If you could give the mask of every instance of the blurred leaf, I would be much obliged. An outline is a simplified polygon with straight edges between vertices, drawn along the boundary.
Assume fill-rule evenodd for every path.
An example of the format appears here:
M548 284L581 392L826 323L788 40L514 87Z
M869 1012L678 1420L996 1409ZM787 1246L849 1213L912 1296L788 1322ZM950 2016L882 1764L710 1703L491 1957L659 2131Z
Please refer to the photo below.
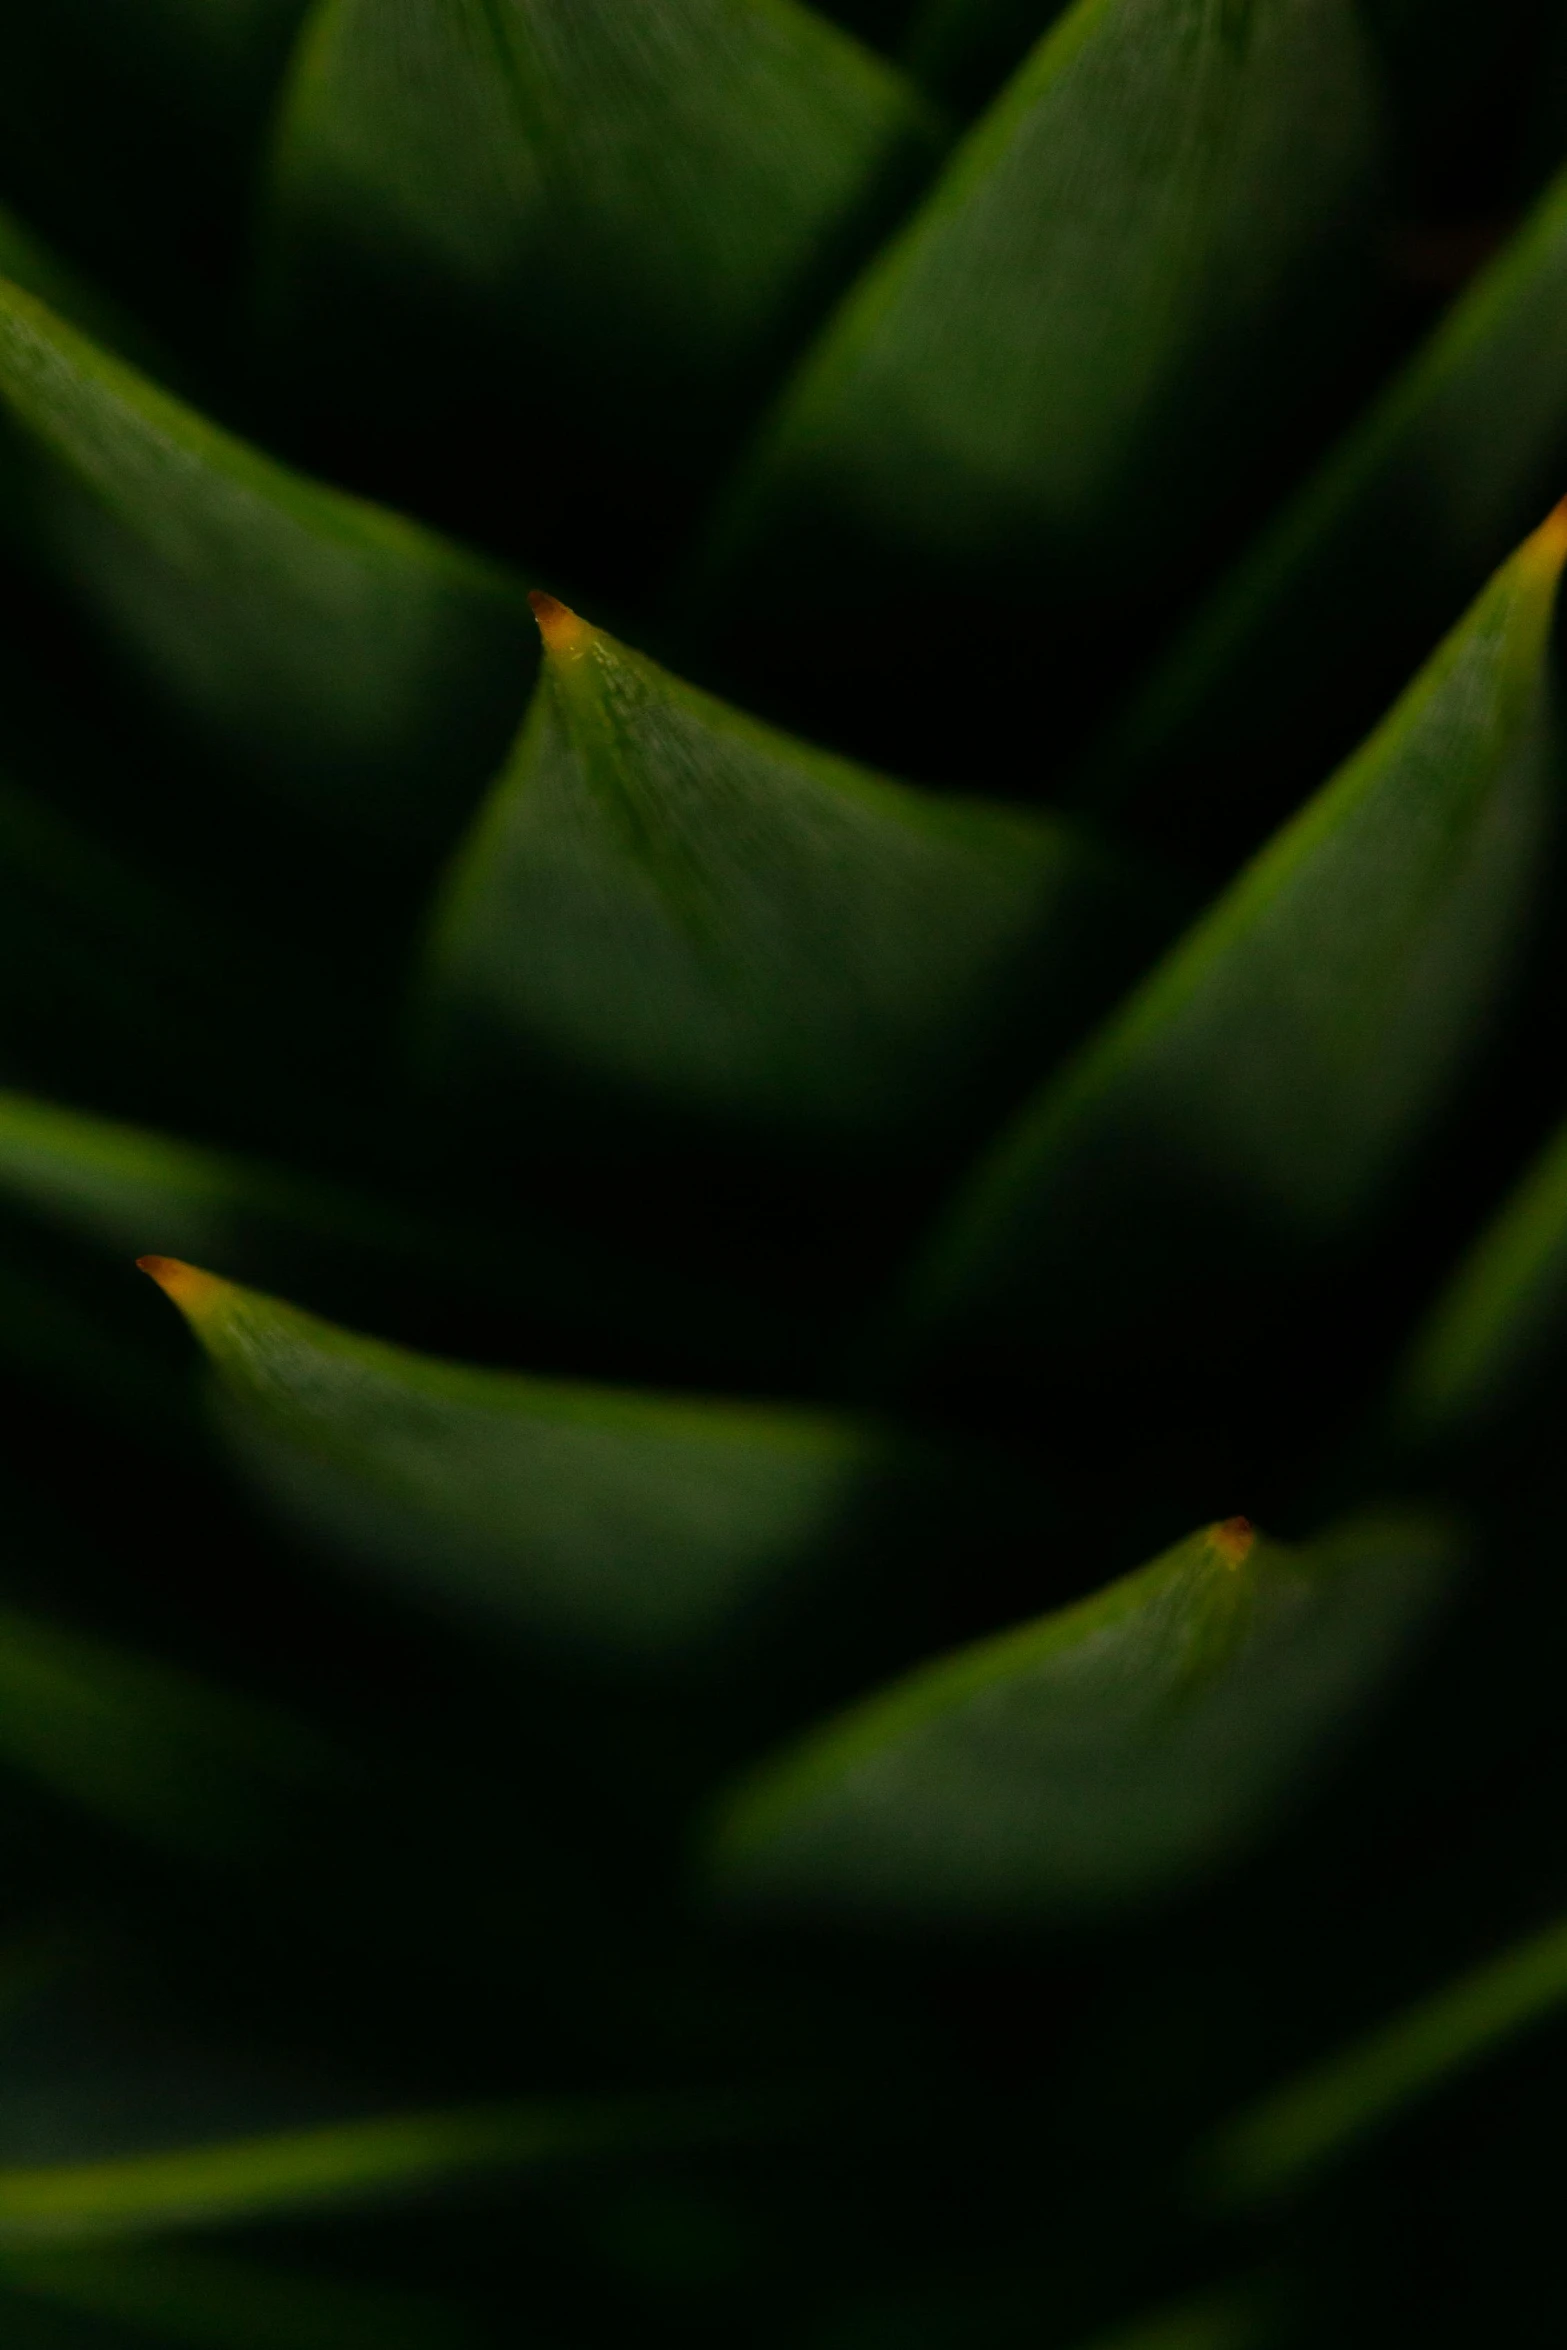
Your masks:
M1350 2153L1363 2141L1520 2034L1567 2006L1567 1925L1555 1924L1474 1970L1226 2122L1200 2146L1192 2164L1192 2184L1203 2200L1244 2208L1295 2190Z
M1049 818L918 793L774 731L686 685L545 597L535 597L547 653L540 690L515 758L459 860L439 913L428 979L431 1054L445 1071L471 1064L475 1087L526 1093L526 1056L539 1055L570 1083L733 1124L872 1136L924 1120L1004 1077L1009 1058L1035 1069L1131 971L1154 932L1150 913L1105 854Z
M241 1462L293 1521L430 1599L579 1645L646 1661L670 1661L747 1625L806 1575L819 1575L889 1476L893 1443L874 1426L808 1411L623 1391L440 1363L336 1328L300 1310L164 1259L146 1265L181 1309L217 1367L223 1426Z
M756 1772L723 1807L711 1861L720 1891L751 1906L958 1928L1094 1917L1178 1889L1266 1830L1402 1656L1454 1564L1455 1538L1437 1520L1386 1516L1356 1521L1300 1548L1258 1538L1243 1518L1201 1530L1143 1569L1072 1606L938 1660L859 1704Z
M887 65L793 0L318 0L301 43L276 149L269 304L287 323L314 396L332 398L335 371L364 381L389 334L400 374L405 360L449 402L492 397L486 378L500 361L509 387L556 428L575 428L584 410L621 438L676 440L697 450L810 307L857 258L891 202L933 155L933 125L923 101ZM441 339L438 369L418 366L433 321Z
M225 2256L159 2247L86 2245L59 2252L43 2249L0 2252L0 2297L82 2313L191 2350L476 2350L485 2338L463 2312L423 2295L283 2271Z
M1188 853L1254 843L1370 724L1540 509L1560 491L1567 450L1567 173L1554 183L1521 229L1182 634L1083 773L1082 798L1131 804L1145 824Z
M1105 606L1145 610L1191 562L1192 548L1334 354L1340 335L1326 320L1359 267L1371 131L1364 59L1351 8L1339 0L1081 0L1039 46L962 147L912 221L870 266L796 376L736 483L709 550L711 622L785 637L768 675L841 659L865 666L864 609L894 607L885 694L908 699L908 642L928 643L939 612L943 653L923 667L908 724L916 738L946 680L957 707L950 763L972 743L977 679L987 700L1005 683L1031 715L1058 698L1064 722L1085 664L1105 663Z
M961 105L975 104L989 96L1062 12L1069 0L921 0L903 49L904 62L918 81Z
M1450 1469L1457 1453L1517 1422L1530 1406L1552 1397L1567 1349L1567 1135L1560 1131L1456 1269L1412 1344L1397 1381L1389 1419L1401 1443Z
M11 1608L0 1609L0 1759L72 1804L169 1852L233 1868L284 1849L341 1773L331 1750L285 1716L158 1663Z
M107 11L95 0L51 0L46 8L0 11L0 141L8 196L135 299L210 335L228 323L218 287L239 248L260 134L304 0L119 0Z
M107 348L143 367L163 365L163 357L150 336L125 310L34 234L7 205L0 204L0 273Z
M1256 1345L1257 1317L1285 1268L1363 1226L1464 1067L1528 924L1549 813L1548 634L1567 537L1567 508L1554 515L1505 566L1370 740L1226 893L1074 1064L1026 1109L961 1197L914 1287L918 1318L1072 1364L1124 1351L1134 1331L1143 1359L1160 1368L1230 1344L1243 1315Z
M362 826L372 838L439 837L456 826L513 727L533 661L521 592L505 574L411 523L302 478L219 430L75 332L29 296L0 282L0 411L8 427L7 484L41 556L127 660L177 713L233 758L330 824Z
M491 2174L700 2146L735 2134L735 2115L718 2104L649 2099L539 2101L392 2115L254 2137L197 2143L97 2162L0 2169L0 2242L10 2245L121 2234L143 2235L312 2213L346 2203L421 2193Z

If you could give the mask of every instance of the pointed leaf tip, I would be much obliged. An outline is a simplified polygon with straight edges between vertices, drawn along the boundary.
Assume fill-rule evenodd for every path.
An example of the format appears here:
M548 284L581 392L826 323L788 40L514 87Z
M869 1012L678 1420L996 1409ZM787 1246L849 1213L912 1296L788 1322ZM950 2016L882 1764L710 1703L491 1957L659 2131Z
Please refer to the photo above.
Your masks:
M198 1314L213 1303L220 1292L228 1286L217 1277L179 1259L157 1255L143 1255L136 1260L138 1269L149 1275L180 1310L187 1314Z
M1553 508L1526 543L1526 552L1535 556L1541 569L1552 575L1558 573L1567 559L1567 496L1563 496Z
M1239 1569L1250 1553L1256 1540L1256 1531L1248 1517L1237 1515L1215 1524L1209 1533L1209 1547L1230 1569Z
M556 657L575 658L580 656L593 633L591 626L558 599L541 591L530 591L528 600L532 609L547 653Z

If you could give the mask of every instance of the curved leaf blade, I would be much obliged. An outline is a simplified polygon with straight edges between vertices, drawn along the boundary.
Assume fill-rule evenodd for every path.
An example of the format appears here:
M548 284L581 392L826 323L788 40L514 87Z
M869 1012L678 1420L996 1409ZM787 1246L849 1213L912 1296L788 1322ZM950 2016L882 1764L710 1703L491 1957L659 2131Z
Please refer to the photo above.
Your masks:
M288 791L326 823L359 827L375 838L441 839L466 813L465 797L494 764L513 727L534 662L522 589L503 571L411 522L305 479L214 426L80 334L20 289L0 281L0 417L30 540L69 593L174 713L274 790Z
M1087 805L1121 805L1161 836L1224 850L1256 840L1374 718L1561 483L1567 437L1567 175L1562 175L1405 370L1285 509L1172 647L1080 774L1077 796Z
M1558 1133L1460 1263L1415 1338L1397 1377L1388 1424L1400 1446L1451 1465L1456 1458L1519 1424L1533 1405L1554 1394L1567 1346L1567 1131Z
M446 401L477 373L457 336L477 336L485 362L563 427L586 411L616 435L699 446L794 325L824 278L851 262L888 202L931 157L934 125L924 104L890 67L796 0L660 0L656 7L596 0L318 0L298 50L274 158L270 300L312 376L349 333L345 364L360 375L387 335L418 364L410 322L440 321Z
M733 2109L691 2101L562 2099L399 2114L170 2148L103 2161L0 2169L0 2246L156 2233L258 2222L435 2190L494 2174L720 2142L736 2130Z
M953 1928L1092 1919L1171 1892L1261 1835L1394 1667L1452 1571L1454 1534L1437 1520L1393 1516L1353 1522L1299 1549L1256 1537L1244 1518L1208 1528L1087 1600L934 1662L828 1723L742 1785L722 1808L708 1862L721 1894L749 1906Z
M722 1124L875 1139L933 1119L1000 1079L1013 1059L1034 1068L1088 1016L1153 935L1152 912L1106 854L1052 819L914 791L778 732L680 681L546 597L534 596L547 655L535 705L514 760L460 855L438 914L425 980L427 1042L443 1073L461 1067L490 1098L516 1088L532 1055L573 1085Z
M962 1195L913 1286L915 1323L964 1331L978 1349L1068 1358L1125 1348L1130 1330L1163 1361L1222 1329L1240 1283L1254 1312L1257 1287L1364 1224L1462 1070L1528 923L1551 806L1548 635L1567 538L1567 511L1558 510L1507 564L1369 741L1235 883L1067 1071L1022 1114Z
M1106 611L1147 617L1286 416L1337 338L1322 322L1357 275L1372 137L1367 69L1352 10L1335 0L1305 7L1279 0L1080 0L1043 40L960 148L924 203L853 288L793 380L741 471L707 550L711 621L741 635L745 657L776 668L779 688L841 660L840 636L864 670L867 611L885 621L899 690L907 692L907 641L928 636L932 610L964 627L966 659L945 662L959 705L954 757L972 733L972 664L1037 705L1042 668L1062 709L1106 663ZM915 743L943 680L923 680Z
M1192 2159L1192 2184L1202 2199L1237 2209L1263 2204L1303 2188L1367 2139L1520 2034L1559 2012L1567 2000L1567 1925L1557 1923L1460 1978L1327 2061L1281 2087L1220 2127Z
M177 1857L238 1869L288 1847L306 1814L341 1780L341 1768L329 1747L280 1712L217 1689L187 1674L13 1608L0 1608L0 1759L69 1803Z
M637 1393L445 1364L336 1328L301 1310L165 1259L144 1262L179 1307L217 1367L225 1430L247 1470L294 1521L432 1601L615 1658L668 1664L734 1634L839 1549L894 1467L893 1441L872 1425L806 1411Z

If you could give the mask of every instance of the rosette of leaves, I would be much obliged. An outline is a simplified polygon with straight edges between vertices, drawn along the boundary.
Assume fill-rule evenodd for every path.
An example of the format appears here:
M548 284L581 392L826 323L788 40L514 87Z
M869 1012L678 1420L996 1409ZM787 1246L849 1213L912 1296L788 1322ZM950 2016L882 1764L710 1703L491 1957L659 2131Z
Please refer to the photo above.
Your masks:
M0 2332L30 2350L453 2350L704 2342L782 2350L1213 2350L1557 2338L1563 2321L1551 2166L1562 2081L1560 1441L1567 1378L1562 783L1553 676L1567 481L1567 47L1544 0L327 0L64 0L0 16L0 1674Z

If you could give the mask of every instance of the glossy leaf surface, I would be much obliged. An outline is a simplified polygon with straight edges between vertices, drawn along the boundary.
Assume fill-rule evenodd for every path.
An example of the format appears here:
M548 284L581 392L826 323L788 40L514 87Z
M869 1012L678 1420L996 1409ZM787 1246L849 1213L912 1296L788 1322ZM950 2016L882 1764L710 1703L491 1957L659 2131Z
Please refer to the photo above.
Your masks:
M652 422L687 439L707 428L864 237L865 227L931 154L933 125L922 103L888 66L794 0L319 0L300 48L279 140L275 188L276 300L309 340L333 329L333 307L378 296L385 308L480 327L485 353L570 388L558 415L569 420L582 403L640 437Z
M298 1523L436 1602L612 1654L667 1660L736 1630L834 1553L889 1471L889 1441L874 1428L809 1412L647 1395L442 1364L335 1328L297 1309L164 1259L147 1261L215 1361L231 1440L257 1480Z
M455 825L514 722L533 660L522 593L506 575L411 523L300 477L207 422L83 337L21 290L0 285L0 408L10 445L6 459L33 543L120 654L180 716L251 771L304 800L327 823L365 825L373 836L438 836Z
M883 1918L956 1926L1092 1917L1168 1891L1213 1866L1264 1828L1398 1660L1453 1564L1454 1540L1436 1521L1392 1518L1352 1523L1300 1549L1271 1542L1237 1519L1200 1531L1145 1568L1072 1607L939 1660L857 1706L760 1770L723 1811L711 1853L718 1888L734 1901L868 1921Z
M1082 796L1092 803L1132 802L1149 827L1179 846L1251 844L1369 723L1540 509L1559 493L1567 447L1567 176L1552 185L1520 231L1451 311L1427 344L1272 525L1167 656L1083 773Z
M1124 1344L1130 1330L1147 1327L1163 1361L1223 1335L1226 1316L1249 1310L1259 1276L1349 1233L1370 1215L1468 1059L1527 925L1550 814L1548 632L1567 536L1567 516L1555 514L1503 569L1366 745L1247 870L1067 1072L1022 1115L960 1200L916 1288L916 1309L929 1323L962 1324L1065 1361Z
M1305 292L1357 206L1370 143L1363 61L1349 9L1297 0L1082 0L1042 43L964 145L920 210L855 288L788 392L754 459L725 526L731 555L765 570L779 544L824 531L816 556L820 593L846 597L832 535L872 544L951 589L980 583L990 598L1054 577L1072 596L1121 597L1178 554L1196 518L1228 488L1279 405L1277 338L1282 320L1310 315Z
M1004 1047L1031 1069L1086 1016L1119 955L1124 976L1152 918L1107 855L1052 819L916 792L779 733L681 682L547 598L536 598L547 654L537 701L512 765L462 853L439 914L429 969L431 1053L447 1066L473 1058L493 1088L520 1087L532 1054L576 1085L725 1123L870 1137L933 1116L994 1077Z
M1567 2001L1567 1927L1557 1923L1467 1974L1347 2049L1279 2089L1225 2125L1200 2149L1193 2166L1193 2185L1206 2197L1235 2207L1259 2203L1308 2184L1319 2172L1352 2152L1360 2143L1517 2036L1559 2013Z

